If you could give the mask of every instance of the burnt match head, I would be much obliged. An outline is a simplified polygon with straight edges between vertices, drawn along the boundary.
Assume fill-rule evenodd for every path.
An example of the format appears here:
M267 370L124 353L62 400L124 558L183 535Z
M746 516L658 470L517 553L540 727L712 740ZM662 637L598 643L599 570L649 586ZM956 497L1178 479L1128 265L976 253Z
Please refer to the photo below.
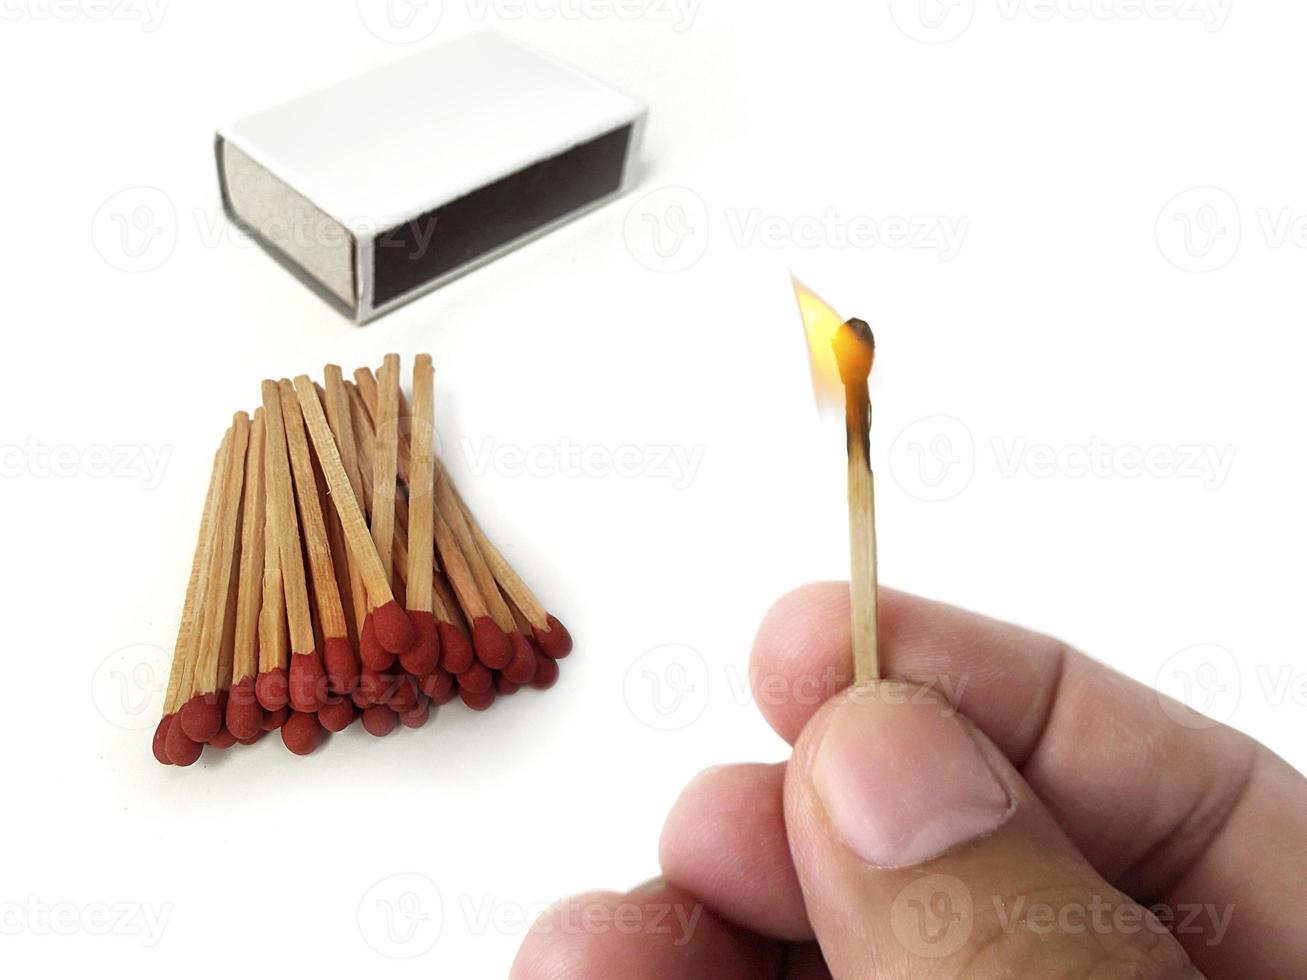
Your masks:
M851 318L843 323L837 331L831 343L838 366L842 382L847 386L852 384L865 383L868 378L873 364L875 349L874 335L866 322L857 318Z

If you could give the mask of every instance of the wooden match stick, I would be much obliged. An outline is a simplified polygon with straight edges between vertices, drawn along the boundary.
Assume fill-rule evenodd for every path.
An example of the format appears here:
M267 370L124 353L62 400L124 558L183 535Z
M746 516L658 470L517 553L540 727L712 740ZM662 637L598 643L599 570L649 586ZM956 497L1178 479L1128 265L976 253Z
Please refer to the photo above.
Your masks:
M324 403L329 424L351 487L357 500L363 503L363 485L358 463L358 455L349 396L340 366L329 364L324 367L325 389ZM347 546L342 557L347 568L356 631L354 637L356 644L368 611L366 589L356 563L349 558ZM343 525L332 507L336 525L339 527L342 544L344 540Z
M299 529L281 396L278 381L264 380L261 391L266 427L266 480L268 492L267 535L276 546L278 567L283 588L289 637L290 656L286 665L261 674L256 685L256 692L263 709L276 714L289 704L289 672L298 656L310 655L316 645Z
M285 591L280 562L280 552L275 533L265 533L264 549L263 596L258 626L259 644L259 663L255 691L262 712L261 727L264 732L279 729L288 716L288 675L290 660L290 648ZM265 523L270 518L266 484L266 463L267 453L265 444ZM269 688L273 695L272 703L280 706L270 708L266 702Z
M215 511L221 488L226 459L230 444L230 428L225 435L214 458L184 602L163 709L163 716L154 736L152 747L156 759L163 764L190 765L198 759L203 747L186 737L178 724L176 737L178 751L175 758L169 753L169 739L183 696L183 680L186 684L184 698L189 699L194 656L198 648L198 624L200 596L207 591L209 555L214 535Z
M400 656L400 663L408 673L423 677L436 669L439 663L439 638L433 610L434 542L434 501L433 492L434 470L434 373L430 355L422 354L415 358L413 369L413 413L409 421L410 458L407 509L408 526L406 592L406 607L418 638L412 649Z
M332 558L326 524L320 504L316 479L297 389L284 378L278 384L292 477L311 580L316 622L322 634L322 650L303 656L293 656L290 677L290 703L296 712L315 713L326 704L329 689L336 694L348 694L357 682L358 671L347 635L348 631ZM301 755L316 748L315 727L302 720L289 734L303 734L306 740L287 747ZM310 385L309 395L320 412L316 389Z
M874 358L875 343L871 328L862 320L850 319L841 326L832 342L845 393L848 469L848 496L851 560L851 620L855 678L859 682L878 679L880 675L878 644L878 598L874 477L870 466L869 443L872 414L867 382Z
M508 666L514 655L511 634L516 633L516 625L491 572L478 550L455 499L451 497L449 481L441 476L442 467L437 466L435 476L435 519L436 545L442 563L471 627L473 648L479 661L489 669L498 670ZM367 403L373 375L366 368L354 373L361 395ZM373 413L373 418L379 418L382 410L379 406ZM381 398L380 378L374 387Z
M473 666L475 658L457 598L445 573L434 567L432 605L437 629L442 670L449 674L461 674ZM349 393L358 449L358 460L365 488L371 486L372 458L375 440L371 427L371 416L357 386L350 385ZM397 497L395 549L397 568L407 567L407 511L405 502ZM423 688L433 700L443 704L443 681L437 676ZM463 575L467 584L473 582L459 553L455 558L460 568L451 574ZM488 615L473 584L469 586L482 615ZM435 515L433 511L433 546L435 539ZM400 456L404 459L404 448L402 442Z
M404 611L395 600L388 571L381 561L359 504L352 490L329 425L312 381L305 374L295 378L295 387L308 433L318 457L331 499L340 517L351 560L357 564L368 594L370 610L364 628L367 633L371 622L379 644L390 654L403 653L411 647L415 639L412 625Z
M210 560L210 575L205 596L192 695L182 709L179 718L183 731L193 741L206 742L217 735L222 726L224 710L219 698L219 682L228 603L236 563L245 467L250 431L250 419L247 413L239 411L233 418L231 444L224 472L222 490L218 505L216 537Z
M235 631L231 682L226 710L226 728L237 741L258 739L262 731L262 709L257 702L255 686L259 669L259 622L262 610L265 555L266 494L265 468L266 446L266 426L263 408L257 408L254 414L247 454Z

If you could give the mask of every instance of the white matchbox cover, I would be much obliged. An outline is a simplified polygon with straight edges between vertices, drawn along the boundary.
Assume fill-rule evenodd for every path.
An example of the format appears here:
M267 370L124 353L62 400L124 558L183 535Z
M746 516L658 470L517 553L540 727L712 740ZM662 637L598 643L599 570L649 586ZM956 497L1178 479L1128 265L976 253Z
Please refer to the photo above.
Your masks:
M489 31L480 31L250 116L219 130L214 146L225 213L280 263L353 321L365 323L612 199L630 186L646 113L645 106L574 69Z

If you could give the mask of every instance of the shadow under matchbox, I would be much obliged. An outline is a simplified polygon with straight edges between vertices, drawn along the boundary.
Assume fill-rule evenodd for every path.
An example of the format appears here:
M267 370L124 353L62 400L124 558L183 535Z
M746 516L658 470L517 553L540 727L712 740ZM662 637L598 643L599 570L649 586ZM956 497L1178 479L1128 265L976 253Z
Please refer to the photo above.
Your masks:
M571 68L486 30L437 46L422 53L242 119L218 131L215 148L224 212L294 275L356 323L365 323L608 201L630 185L646 112L642 104Z

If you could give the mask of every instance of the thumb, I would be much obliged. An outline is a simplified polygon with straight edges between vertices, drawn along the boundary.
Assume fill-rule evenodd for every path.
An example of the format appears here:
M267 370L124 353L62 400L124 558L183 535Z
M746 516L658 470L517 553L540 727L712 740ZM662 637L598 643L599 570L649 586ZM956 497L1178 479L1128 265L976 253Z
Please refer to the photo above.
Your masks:
M1070 842L1016 770L989 740L932 690L894 681L852 687L829 702L803 731L787 771L785 793L786 829L811 923L834 978L962 977L1129 977L1144 980L1200 977L1182 948L1157 918L1104 881Z

